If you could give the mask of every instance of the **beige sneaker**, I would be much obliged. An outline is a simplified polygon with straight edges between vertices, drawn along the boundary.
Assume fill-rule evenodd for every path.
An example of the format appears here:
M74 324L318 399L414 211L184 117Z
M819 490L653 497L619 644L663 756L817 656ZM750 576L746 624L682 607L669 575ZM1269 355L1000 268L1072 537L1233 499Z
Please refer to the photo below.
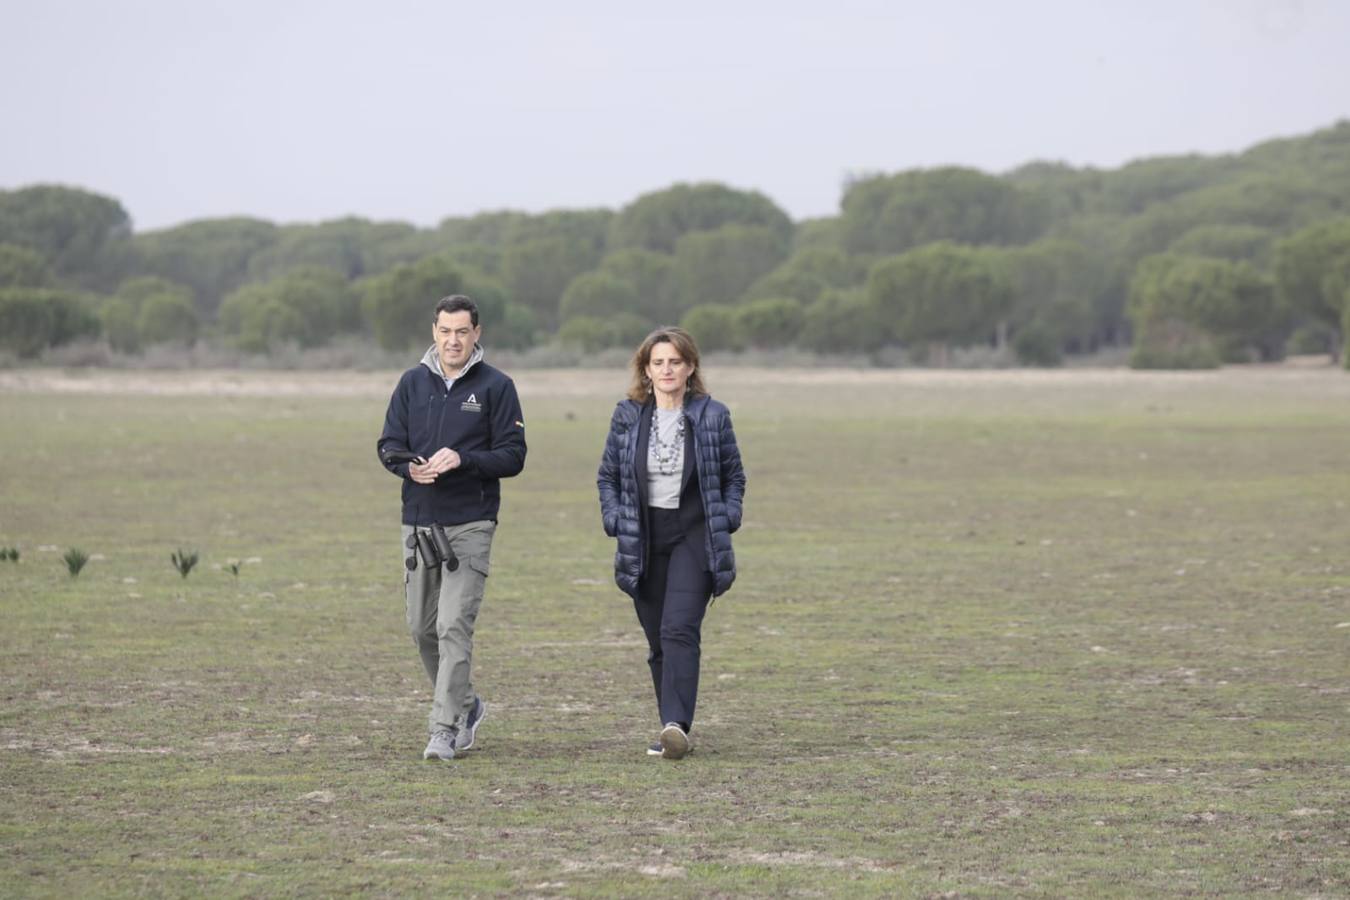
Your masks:
M681 759L691 751L691 744L688 735L680 725L672 722L666 724L658 737L662 748L662 756L667 759Z

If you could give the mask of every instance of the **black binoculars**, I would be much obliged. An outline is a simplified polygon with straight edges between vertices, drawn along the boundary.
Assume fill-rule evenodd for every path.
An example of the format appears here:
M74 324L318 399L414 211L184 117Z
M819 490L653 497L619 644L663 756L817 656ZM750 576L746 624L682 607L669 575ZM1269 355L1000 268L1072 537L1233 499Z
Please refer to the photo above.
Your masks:
M407 538L405 545L410 551L416 551L405 559L405 565L409 571L415 570L417 565L417 556L420 556L424 565L429 568L437 567L443 564L449 572L455 572L460 564L443 527L438 524L434 524L424 531L414 526L414 533Z
M386 448L382 454L382 460L387 464L414 463L424 463L425 459L421 455L408 451Z

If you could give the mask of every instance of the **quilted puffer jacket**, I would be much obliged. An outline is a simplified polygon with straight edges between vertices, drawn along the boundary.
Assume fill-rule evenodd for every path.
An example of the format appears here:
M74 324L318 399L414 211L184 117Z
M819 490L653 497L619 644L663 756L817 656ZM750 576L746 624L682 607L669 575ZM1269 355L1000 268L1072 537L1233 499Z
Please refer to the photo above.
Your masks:
M740 528L746 479L727 406L703 394L686 400L687 433L691 436L704 522L705 555L714 583L713 596L719 596L731 587L737 573L730 535ZM597 479L604 530L607 535L617 538L615 581L623 591L636 599L647 556L646 513L638 483L637 451L647 443L639 438L639 423L643 421L644 406L628 398L618 403L613 415Z

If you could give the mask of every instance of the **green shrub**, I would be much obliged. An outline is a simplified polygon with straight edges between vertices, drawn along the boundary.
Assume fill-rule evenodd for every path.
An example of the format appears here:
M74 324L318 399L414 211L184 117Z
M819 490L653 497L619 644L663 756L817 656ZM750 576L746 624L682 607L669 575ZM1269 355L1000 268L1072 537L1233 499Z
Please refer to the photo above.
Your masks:
M53 309L53 328L50 342L52 346L59 346L83 338L96 338L101 332L101 322L96 312L92 295L65 291L54 290L45 292L46 299Z
M1029 366L1052 367L1059 366L1063 359L1060 337L1056 331L1043 323L1034 322L1017 332L1013 339L1012 347L1019 362Z
M694 307L685 314L680 324L694 338L702 352L722 350L740 350L744 345L739 335L737 318L732 308L718 304L703 304Z
M47 346L57 346L84 337L97 337L102 327L86 295L57 289L25 287L0 288L0 348L7 349L21 357L37 357Z
M68 569L71 578L76 578L89 559L89 555L79 548L70 547L62 557Z
M626 312L635 314L639 304L637 292L630 283L613 276L599 272L589 272L578 276L569 283L560 301L560 317L565 322L580 315L602 318Z
M770 297L743 303L733 308L737 332L747 343L760 348L776 348L785 346L793 342L800 331L803 319L803 311L801 302L791 298L774 298Z
M50 270L43 256L32 249L14 244L2 243L0 247L0 288L9 287L40 287L48 284L51 279Z
M1220 350L1212 336L1201 328L1179 318L1160 316L1144 320L1134 340L1129 361L1130 367L1138 369L1206 369L1219 367L1221 361Z
M633 347L640 343L650 330L648 323L641 317L632 313L621 313L607 317L587 316L577 316L567 321L558 332L559 342L581 347L585 352L593 352L613 347Z
M532 310L522 304L509 302L504 304L504 314L501 322L492 327L491 331L484 334L484 341L488 346L519 350L528 348L535 343L539 328L536 316Z
M10 351L22 358L36 357L50 344L55 318L51 306L45 302L39 293L26 289L0 289L0 347Z
M187 552L180 548L171 554L171 560L175 568L181 575L185 580L198 561L198 555L196 551Z
M449 260L439 256L426 258L414 264L405 263L364 282L361 310L381 347L394 352L428 346L432 340L433 313L436 302L443 297L462 292L465 288L465 280L459 269Z
M1308 321L1296 328L1287 340L1286 347L1288 353L1294 355L1324 355L1330 352L1335 336L1331 329L1323 323L1312 321Z
M191 302L194 298L193 290L187 286L160 276L140 276L125 280L118 286L115 296L128 301L139 311L142 304L150 297L161 294L173 294Z
M803 311L802 324L797 343L804 348L824 352L874 352L884 345L888 332L878 309L861 289L829 290Z
M197 314L191 302L182 296L174 294L157 294L147 298L142 305L138 321L138 329L141 339L145 344L172 343L190 346L196 341L198 326Z
M1130 368L1141 369L1192 370L1217 368L1220 363L1219 357L1212 347L1196 345L1174 350L1163 348L1136 347L1131 352L1129 362Z
M306 344L306 323L301 312L275 296L264 295L253 298L243 312L236 335L236 344L246 352L265 353L281 343L291 342Z
M100 310L103 332L113 350L125 353L134 353L140 349L140 336L137 310L135 304L126 298L115 296L105 302Z

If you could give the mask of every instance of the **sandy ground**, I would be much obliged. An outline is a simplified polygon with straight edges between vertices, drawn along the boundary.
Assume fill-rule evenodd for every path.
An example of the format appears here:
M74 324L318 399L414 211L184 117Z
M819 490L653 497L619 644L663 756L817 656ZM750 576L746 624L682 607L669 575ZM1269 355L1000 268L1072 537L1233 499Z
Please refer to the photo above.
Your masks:
M1350 372L1326 364L1325 357L1301 358L1278 365L1237 366L1202 372L1146 372L1120 368L977 370L799 368L782 369L727 367L710 369L709 378L722 387L755 387L823 385L979 385L1002 384L1022 386L1201 383L1278 384L1295 389L1304 384L1310 389L1350 393ZM0 394L31 393L174 396L312 396L387 397L398 379L399 372L187 370L153 371L30 368L0 371ZM618 369L530 369L511 372L522 396L577 396L623 392L627 373Z

